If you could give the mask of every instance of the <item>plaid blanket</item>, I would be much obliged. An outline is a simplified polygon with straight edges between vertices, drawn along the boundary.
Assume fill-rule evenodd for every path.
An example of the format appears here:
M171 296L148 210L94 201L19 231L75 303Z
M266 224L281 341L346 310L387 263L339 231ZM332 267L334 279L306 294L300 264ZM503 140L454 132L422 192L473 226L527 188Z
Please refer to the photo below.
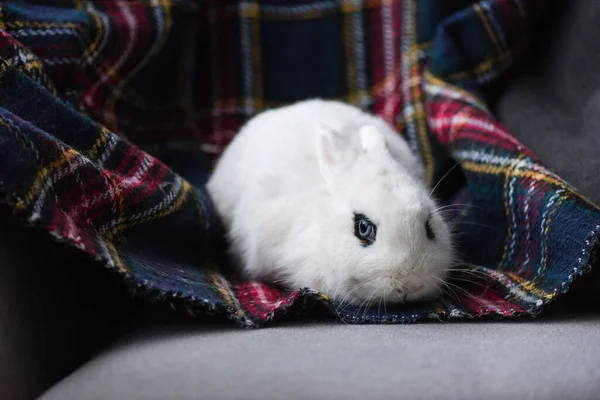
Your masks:
M9 0L0 2L0 199L20 220L89 255L89 268L106 267L121 275L139 295L187 308L197 315L222 315L245 326L259 326L275 318L321 313L350 322L388 323L473 317L534 315L568 288L573 279L588 270L600 230L600 210L549 170L494 119L485 103L486 88L524 51L538 23L543 20L544 0L262 0ZM397 127L423 161L429 186L435 184L456 232L462 263L447 286L446 295L434 303L379 307L340 305L306 287L291 292L259 282L235 279L223 259L223 232L203 185L216 158L246 120L264 109L312 97L341 99L378 114Z

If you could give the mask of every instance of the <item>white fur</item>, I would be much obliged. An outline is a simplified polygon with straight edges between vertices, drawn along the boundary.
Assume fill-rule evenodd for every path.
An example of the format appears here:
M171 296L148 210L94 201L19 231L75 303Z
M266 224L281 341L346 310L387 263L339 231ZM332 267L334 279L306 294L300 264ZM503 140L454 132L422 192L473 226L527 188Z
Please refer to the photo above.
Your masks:
M207 188L228 231L231 253L239 262L243 272L249 278L280 282L291 289L309 287L326 293L331 297L351 301L355 303L422 299L436 294L441 279L445 278L453 256L450 232L423 182L423 170L405 142L385 121L344 103L320 100L309 100L259 114L247 123L224 152L207 184ZM354 235L353 212L365 214L377 225L377 239L371 246L364 247ZM426 237L424 223L430 212L436 238L433 242Z

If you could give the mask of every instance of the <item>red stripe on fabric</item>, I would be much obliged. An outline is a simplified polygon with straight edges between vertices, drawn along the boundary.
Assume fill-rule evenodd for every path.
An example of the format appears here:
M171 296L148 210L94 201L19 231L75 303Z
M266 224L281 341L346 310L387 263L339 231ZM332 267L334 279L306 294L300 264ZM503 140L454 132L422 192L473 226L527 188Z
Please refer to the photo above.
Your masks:
M115 176L116 179L120 179L120 176L125 170L133 158L134 160L133 162L139 162L139 157L138 152L136 148L132 146L128 146L125 151L121 151L119 155L123 158L121 158L118 165L111 171ZM115 151L119 151L116 149L115 147ZM136 157L137 155L137 159L134 159Z
M254 297L248 287L248 283L238 283L236 286L236 291L241 304L244 309L252 314L256 318L258 318L262 320L266 319L263 312L262 312L255 306L256 302Z
M272 314L279 309L283 309L283 308L287 307L294 302L299 294L297 290L286 297L284 297L280 300L279 304L275 303L274 303L272 307L271 306L270 314Z
M113 39L114 43L105 47L113 51L108 54L103 54L104 61L99 67L99 73L98 80L102 80L110 70L114 67L125 51L129 42L133 39L131 29L129 28L127 18L117 2L103 2L104 10L102 10L108 17L112 24L105 28L110 29L110 35L107 40ZM96 86L96 82L92 82L85 92L83 93L81 98L85 100L88 107L101 114L102 113L107 99L112 87L110 78L100 85ZM118 69L115 74L119 75Z
M441 144L448 146L463 139L472 140L482 143L496 145L504 149L514 152L518 152L535 159L533 153L505 130L501 125L481 112L458 101L445 100L443 101L438 100L429 103L427 109L430 114L429 121L433 133ZM479 126L470 122L454 123L453 118L457 116L458 110L474 121L478 121L480 124L493 126L497 132L495 133L487 129L483 129ZM470 112L464 112L468 108Z
M128 40L131 45L131 50L117 71L119 81L117 84L123 84L125 79L131 78L129 76L132 72L144 59L151 52L151 47L156 38L157 33L155 29L151 29L156 25L149 20L148 14L152 13L152 9L148 9L148 5L143 2L135 1L124 3L122 7L126 7L133 20L131 27L126 20L126 22L129 35ZM106 92L117 99L111 101L119 102L118 92L115 92L115 88L111 87L110 80L106 88L110 87L112 88ZM119 118L115 115L111 128L116 131L119 131ZM113 109L116 114L118 110ZM135 29L135 39L133 38ZM117 108L115 103L114 108Z
M135 39L128 57L124 61L121 66L119 75L122 78L129 74L149 53L154 42L157 38L158 33L155 29L151 29L156 25L150 19L154 20L154 15L145 2L135 1L126 3L130 14L134 20L134 29L136 30ZM129 36L128 40L132 40L133 32L128 25Z
M258 318L265 320L271 317L273 313L277 310L287 306L293 302L297 295L297 291L285 297L281 291L268 285L263 282L255 281L237 283L236 288L241 302L245 308Z

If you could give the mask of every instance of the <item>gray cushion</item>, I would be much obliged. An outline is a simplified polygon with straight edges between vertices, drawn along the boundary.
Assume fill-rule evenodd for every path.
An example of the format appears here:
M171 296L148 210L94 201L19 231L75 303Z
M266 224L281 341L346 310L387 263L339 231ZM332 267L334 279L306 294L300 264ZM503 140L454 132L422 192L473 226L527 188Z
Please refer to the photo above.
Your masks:
M133 337L96 358L60 383L43 396L42 400L97 399L345 399L391 398L414 399L600 399L600 315L575 319L494 323L466 323L381 326L348 326L337 324L279 327L253 331L208 329L183 329L179 327Z
M574 0L561 2L552 2L554 10L542 34L535 50L523 63L527 66L508 87L507 91L502 95L496 108L497 115L512 133L535 152L548 166L594 201L600 202L600 158L597 153L600 148L600 72L600 49L597 42L600 37L600 1Z

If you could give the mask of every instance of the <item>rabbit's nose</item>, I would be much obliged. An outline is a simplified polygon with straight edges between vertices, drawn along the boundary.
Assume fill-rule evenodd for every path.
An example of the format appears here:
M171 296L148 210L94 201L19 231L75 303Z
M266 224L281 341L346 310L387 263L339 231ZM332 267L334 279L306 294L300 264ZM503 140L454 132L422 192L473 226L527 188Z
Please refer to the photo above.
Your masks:
M398 290L405 294L409 294L417 292L423 288L423 285L416 286L412 286L402 285L401 288L399 284Z
M395 278L391 275L390 278L394 283L394 289L400 292L405 295L411 294L420 290L425 286L420 282L415 282L415 279L409 279L412 277L405 277L402 279Z

